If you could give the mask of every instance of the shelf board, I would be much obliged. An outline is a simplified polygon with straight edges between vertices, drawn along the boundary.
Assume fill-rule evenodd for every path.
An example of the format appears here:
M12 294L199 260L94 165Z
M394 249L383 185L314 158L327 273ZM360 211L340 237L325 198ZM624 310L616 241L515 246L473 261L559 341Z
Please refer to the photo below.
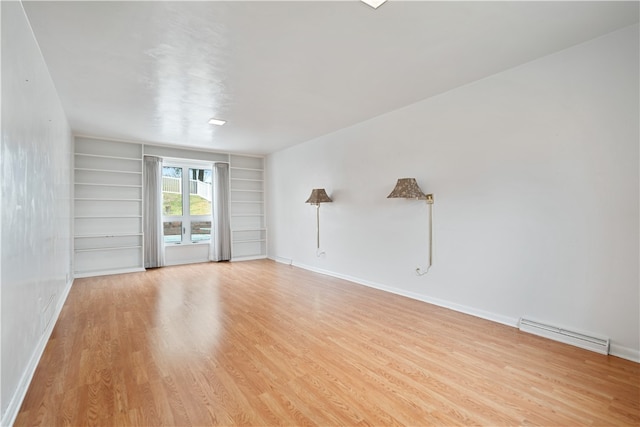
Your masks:
M78 185L95 186L116 187L121 187L138 188L142 188L142 185L119 184L112 184L96 183L76 182L73 184Z
M82 216L75 216L74 219L98 219L105 218L109 219L126 218L142 218L142 216L140 215L86 215Z
M127 246L111 247L97 248L79 249L75 249L76 254L77 253L82 252L89 252L110 251L117 250L136 249L140 249L143 247L140 245L136 245L134 246Z
M235 189L231 188L231 191L234 192L248 192L263 193L264 191L265 190L260 190L242 189Z
M244 229L236 229L230 230L233 232L243 232L260 231L266 231L266 228L248 228Z
M259 203L261 204L265 202L263 200L255 201L236 201L232 200L229 202L234 203Z
M112 198L76 198L73 200L80 201L125 201L138 202L142 202L142 199L132 199Z
M126 174L136 174L140 175L143 173L140 171L126 171L118 170L106 169L84 168L76 168L73 170L80 171L101 172L111 173Z
M265 180L261 179L256 179L238 178L230 178L230 180L241 181L258 182L262 182Z
M142 158L121 157L117 156L105 155L96 154L80 153L76 152L75 155L80 156L98 158L112 159L123 160L128 160L141 162Z
M241 167L235 167L231 166L230 169L233 170L240 170L255 171L264 172L264 169L249 168Z
M233 244L252 243L260 242L264 242L267 240L265 239L248 239L246 240L238 240L232 241Z
M116 233L112 234L97 234L81 235L77 235L73 237L75 238L103 238L122 237L143 236L143 233Z
M262 217L265 215L263 214L231 214L231 217Z

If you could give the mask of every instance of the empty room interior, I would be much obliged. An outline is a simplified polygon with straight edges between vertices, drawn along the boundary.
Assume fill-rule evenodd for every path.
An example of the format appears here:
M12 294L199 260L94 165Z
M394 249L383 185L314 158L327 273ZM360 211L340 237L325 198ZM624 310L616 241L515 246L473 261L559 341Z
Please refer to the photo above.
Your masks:
M0 425L55 425L333 425L640 425L640 38L638 1L263 1L1 1L1 32Z

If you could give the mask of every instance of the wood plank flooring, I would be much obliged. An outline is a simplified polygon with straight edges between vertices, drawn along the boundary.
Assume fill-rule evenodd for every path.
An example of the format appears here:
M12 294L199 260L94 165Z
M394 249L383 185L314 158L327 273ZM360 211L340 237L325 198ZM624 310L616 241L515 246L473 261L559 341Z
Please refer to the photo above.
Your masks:
M605 356L539 338L505 326L311 272L265 260L234 263L213 263L165 268L139 273L76 280L41 360L15 425L80 426L299 425L347 426L432 425L640 425L640 365L620 358Z

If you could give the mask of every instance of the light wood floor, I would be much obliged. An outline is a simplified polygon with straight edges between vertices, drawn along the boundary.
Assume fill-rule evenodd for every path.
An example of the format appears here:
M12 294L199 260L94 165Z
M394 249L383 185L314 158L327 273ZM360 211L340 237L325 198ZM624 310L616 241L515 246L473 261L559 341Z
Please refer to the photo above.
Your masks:
M76 280L37 370L15 425L102 425L156 426L161 425L342 425L355 426L378 425L640 425L640 364L613 357L608 357L522 333L515 329L314 273L266 260L236 263L204 264L165 268L147 272Z

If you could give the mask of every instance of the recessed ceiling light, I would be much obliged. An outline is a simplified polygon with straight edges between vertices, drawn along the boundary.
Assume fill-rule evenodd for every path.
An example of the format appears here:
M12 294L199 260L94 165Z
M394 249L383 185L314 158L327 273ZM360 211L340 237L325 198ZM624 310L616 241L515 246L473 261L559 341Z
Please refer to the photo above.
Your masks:
M227 122L224 120L217 119L215 118L211 118L208 122L209 124L221 126L225 124Z
M360 0L363 2L375 9L376 9L386 1L387 0Z

